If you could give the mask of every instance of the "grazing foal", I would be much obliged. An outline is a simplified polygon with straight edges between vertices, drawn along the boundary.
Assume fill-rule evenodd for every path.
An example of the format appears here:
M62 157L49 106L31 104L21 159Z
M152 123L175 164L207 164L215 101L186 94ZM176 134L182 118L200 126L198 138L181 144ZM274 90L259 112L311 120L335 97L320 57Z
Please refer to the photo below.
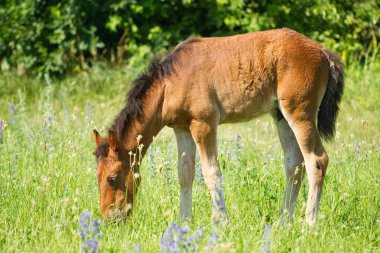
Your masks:
M180 220L191 218L192 204L192 188L195 170L195 153L197 148L200 155L205 182L214 200L216 183L221 174L218 163L217 142L217 128L218 124L246 121L269 112L275 120L284 154L285 173L287 183L281 210L292 217L305 168L309 183L309 192L306 211L306 222L313 225L316 221L328 159L320 137L330 138L334 135L338 106L343 90L343 71L337 56L310 39L290 29L273 30L219 38L191 38L179 44L164 58L156 57L150 64L147 71L137 78L127 96L126 106L118 115L108 133L108 138L103 138L94 130L98 168L98 177L101 214L106 218L123 217L131 212L135 192L139 183L138 168L131 169L129 151L135 151L137 147L136 136L142 135L142 149L138 156L144 156L152 140L165 125L174 129L178 147L178 175L180 186Z

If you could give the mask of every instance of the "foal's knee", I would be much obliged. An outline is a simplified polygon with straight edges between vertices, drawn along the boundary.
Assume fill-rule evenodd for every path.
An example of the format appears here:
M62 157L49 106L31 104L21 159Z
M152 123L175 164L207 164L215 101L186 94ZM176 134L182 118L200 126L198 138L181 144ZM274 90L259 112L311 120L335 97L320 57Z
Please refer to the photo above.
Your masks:
M303 164L303 158L302 154L296 156L293 154L286 154L284 160L285 171L287 176L293 176L302 170Z
M329 160L328 156L326 152L323 152L320 156L316 156L314 160L313 158L313 163L308 170L308 172L313 179L314 179L316 183L323 183L324 178L326 174L328 164Z

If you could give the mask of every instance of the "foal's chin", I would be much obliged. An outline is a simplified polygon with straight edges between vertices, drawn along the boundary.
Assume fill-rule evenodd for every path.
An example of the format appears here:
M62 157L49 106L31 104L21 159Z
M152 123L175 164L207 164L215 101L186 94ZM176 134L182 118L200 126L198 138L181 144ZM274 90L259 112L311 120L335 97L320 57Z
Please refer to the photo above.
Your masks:
M132 208L131 204L122 204L117 208L113 208L113 205L111 205L110 209L107 210L101 214L102 219L106 221L112 221L116 222L125 221L127 217L131 216L132 212Z
M119 209L109 210L103 214L101 216L104 221L117 222L124 222L128 216L130 216L127 211L126 211L124 207L123 209Z

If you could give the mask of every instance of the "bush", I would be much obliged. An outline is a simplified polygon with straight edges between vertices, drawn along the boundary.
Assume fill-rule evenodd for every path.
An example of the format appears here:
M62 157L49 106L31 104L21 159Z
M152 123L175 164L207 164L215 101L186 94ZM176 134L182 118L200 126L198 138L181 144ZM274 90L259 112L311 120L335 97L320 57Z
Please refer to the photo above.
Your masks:
M328 47L340 53L345 61L364 59L370 55L376 54L378 47L377 42L380 37L380 8L376 0L360 1L327 1L323 0L307 1L296 0L288 1L280 0L255 2L246 0L207 0L203 1L183 0L164 0L159 2L152 0L106 0L102 1L86 0L79 1L69 0L62 1L52 0L9 0L0 6L0 51L1 71L16 67L20 74L27 72L62 74L84 70L90 67L99 60L119 67L127 58L130 64L138 66L144 63L143 59L155 52L165 50L191 35L218 36L283 27L292 28L324 44Z

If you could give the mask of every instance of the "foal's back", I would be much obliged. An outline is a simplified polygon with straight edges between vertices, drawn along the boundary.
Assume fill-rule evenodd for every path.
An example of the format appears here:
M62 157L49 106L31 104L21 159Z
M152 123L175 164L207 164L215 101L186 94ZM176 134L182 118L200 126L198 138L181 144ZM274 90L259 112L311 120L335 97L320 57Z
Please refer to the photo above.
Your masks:
M183 48L177 54L177 60L174 73L165 78L165 96L163 108L163 116L169 125L186 127L190 124L192 119L200 120L214 124L244 121L277 108L279 99L295 99L296 93L300 94L298 100L312 92L320 93L317 103L322 99L328 76L328 62L324 57L320 45L304 36L289 29L273 30L219 38L201 38L195 42L189 43L184 42Z

